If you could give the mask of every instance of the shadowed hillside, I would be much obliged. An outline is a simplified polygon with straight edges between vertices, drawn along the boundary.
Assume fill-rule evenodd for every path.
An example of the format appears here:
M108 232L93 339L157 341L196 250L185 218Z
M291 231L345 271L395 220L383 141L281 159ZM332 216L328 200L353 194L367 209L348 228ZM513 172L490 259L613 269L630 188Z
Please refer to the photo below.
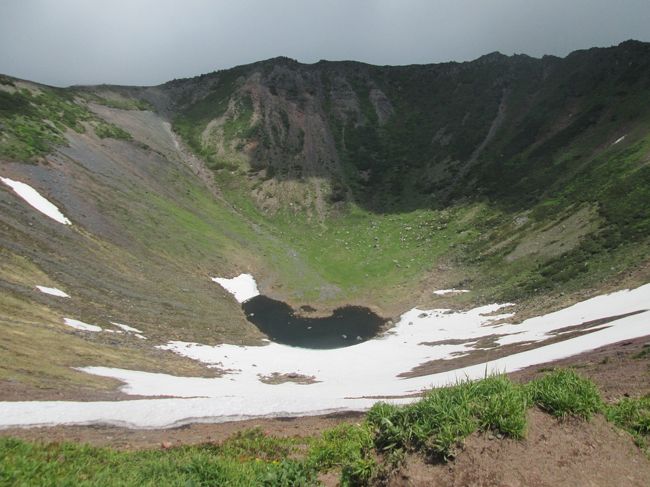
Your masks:
M162 85L161 90L169 96L176 130L218 171L238 169L247 176L259 207L280 196L283 181L300 181L307 188L312 178L326 178L325 202L351 201L374 212L401 212L421 208L441 208L459 200L484 198L512 209L528 208L560 193L574 202L579 196L566 190L567 183L578 178L596 178L606 165L600 160L612 143L625 135L627 157L644 150L636 145L645 134L649 117L642 108L648 101L650 85L650 46L631 40L614 48L577 51L566 58L488 55L471 62L393 67L381 67L352 62L326 62L304 65L283 57Z

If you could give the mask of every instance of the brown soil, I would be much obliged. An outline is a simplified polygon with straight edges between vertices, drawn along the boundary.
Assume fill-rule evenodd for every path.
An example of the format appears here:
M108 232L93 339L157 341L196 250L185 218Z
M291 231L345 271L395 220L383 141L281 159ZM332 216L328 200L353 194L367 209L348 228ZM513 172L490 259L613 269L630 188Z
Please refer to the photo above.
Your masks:
M271 384L275 385L284 383L289 382L306 385L309 384L313 384L319 382L314 376L309 376L296 373L281 374L276 372L265 376L260 375L260 381L267 384Z
M8 380L0 380L0 401L111 401L141 399L148 398L144 396L129 395L117 390L101 390L88 388L84 390L79 388L72 390L43 387L38 387L20 382Z
M477 434L470 437L456 459L446 464L432 464L415 455L409 456L405 464L389 481L389 486L513 486L650 486L650 462L645 454L635 446L630 436L609 424L600 415L589 422L574 420L561 422L535 409L529 412L527 438L522 441L506 439L498 440L489 434ZM515 380L527 382L555 367L574 367L580 374L593 380L599 387L604 398L611 402L626 396L636 397L650 394L650 336L640 338L617 343L559 361L534 366L509 375Z
M454 460L446 464L431 464L416 456L410 456L404 465L388 482L388 486L429 486L433 487L478 486L488 487L515 486L557 487L562 486L647 486L650 482L650 461L634 444L629 435L616 429L600 415L587 422L576 420L560 421L534 408L529 412L527 438L523 441L508 439L498 440L489 433L476 434L467 439L463 449Z
M555 367L574 367L578 373L594 381L598 386L605 400L614 401L624 396L638 397L650 394L650 336L625 341L610 345L572 357L549 363L536 365L509 375L514 379L527 382Z

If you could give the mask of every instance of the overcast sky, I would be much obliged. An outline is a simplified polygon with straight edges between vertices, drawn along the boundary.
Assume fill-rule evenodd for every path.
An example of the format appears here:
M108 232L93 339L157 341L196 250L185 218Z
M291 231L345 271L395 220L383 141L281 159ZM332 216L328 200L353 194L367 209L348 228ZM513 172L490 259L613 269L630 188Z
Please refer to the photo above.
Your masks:
M334 60L351 59L376 64L404 64L470 60L490 52L564 55L573 50L597 46L610 46L631 38L650 42L650 0L261 0L0 0L0 73L56 85L100 83L137 84L157 84L171 79L190 76L282 55L309 63L324 59Z

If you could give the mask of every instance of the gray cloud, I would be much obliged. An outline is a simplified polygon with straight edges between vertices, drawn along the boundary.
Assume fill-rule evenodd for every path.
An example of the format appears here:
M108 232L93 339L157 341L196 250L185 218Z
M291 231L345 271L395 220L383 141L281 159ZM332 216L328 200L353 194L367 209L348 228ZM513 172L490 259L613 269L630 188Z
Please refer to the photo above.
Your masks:
M573 50L595 46L609 46L631 38L650 42L650 1L642 0L418 0L112 0L0 0L0 72L56 85L93 83L156 84L170 79L189 76L281 55L304 61L352 59L377 64L403 64L469 60L489 52L564 55Z

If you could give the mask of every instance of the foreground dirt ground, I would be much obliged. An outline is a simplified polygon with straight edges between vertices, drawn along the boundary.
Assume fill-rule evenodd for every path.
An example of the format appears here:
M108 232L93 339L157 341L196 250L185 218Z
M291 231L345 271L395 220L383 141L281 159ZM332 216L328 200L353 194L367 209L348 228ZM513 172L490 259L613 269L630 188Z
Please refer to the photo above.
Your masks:
M449 487L472 486L491 487L556 486L650 486L650 459L634 443L628 434L615 428L600 415L587 422L571 420L561 422L534 408L529 412L527 436L525 440L497 439L489 433L474 434L465 442L464 449L453 461L446 464L433 464L418 456L409 456L405 465L389 479L388 485L392 487ZM636 397L650 394L650 335L639 339L621 342L559 361L535 366L510 374L514 380L528 381L555 367L573 367L581 374L597 383L604 398L610 402L627 396Z
M464 449L455 460L447 464L429 464L421 458L413 456L409 457L405 466L388 481L390 487L406 486L457 487L463 486L502 487L534 486L538 487L577 486L647 486L650 481L650 461L634 444L629 436L615 429L601 416L593 418L590 422L571 420L561 422L538 410L534 409L529 412L527 438L523 441L507 439L496 440L491 434L474 434L466 441Z

